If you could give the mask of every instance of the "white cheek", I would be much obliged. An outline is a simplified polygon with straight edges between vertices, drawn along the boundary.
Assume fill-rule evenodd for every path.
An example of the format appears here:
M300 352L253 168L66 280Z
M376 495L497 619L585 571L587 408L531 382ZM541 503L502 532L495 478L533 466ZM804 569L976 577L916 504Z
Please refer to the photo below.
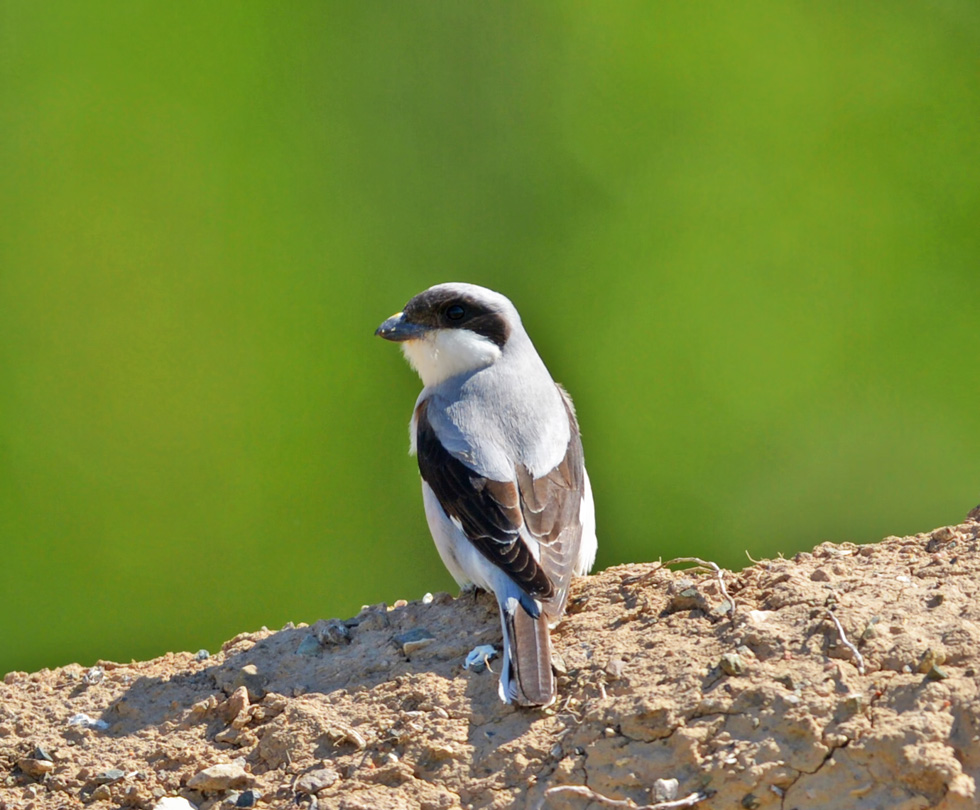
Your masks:
M470 372L488 366L497 360L501 353L500 348L490 340L467 329L441 329L430 332L424 339L402 342L402 349L409 362L419 375L426 387L437 385L441 382L462 373Z

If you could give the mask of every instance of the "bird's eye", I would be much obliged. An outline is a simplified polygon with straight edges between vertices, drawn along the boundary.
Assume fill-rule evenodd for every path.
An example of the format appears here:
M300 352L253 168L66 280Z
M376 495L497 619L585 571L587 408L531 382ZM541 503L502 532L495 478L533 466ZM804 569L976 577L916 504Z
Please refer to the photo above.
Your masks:
M465 312L464 308L459 304L453 305L447 308L446 315L450 320L460 320L464 316Z

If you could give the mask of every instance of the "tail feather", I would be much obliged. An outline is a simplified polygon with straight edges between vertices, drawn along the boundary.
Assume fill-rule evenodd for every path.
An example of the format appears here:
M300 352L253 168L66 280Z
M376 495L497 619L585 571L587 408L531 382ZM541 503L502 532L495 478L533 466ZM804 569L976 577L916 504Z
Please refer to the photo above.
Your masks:
M547 617L539 611L536 617L529 614L516 599L511 598L500 604L503 634L504 657L499 688L501 698L506 702L529 706L548 706L556 700L556 685L551 660L551 643Z

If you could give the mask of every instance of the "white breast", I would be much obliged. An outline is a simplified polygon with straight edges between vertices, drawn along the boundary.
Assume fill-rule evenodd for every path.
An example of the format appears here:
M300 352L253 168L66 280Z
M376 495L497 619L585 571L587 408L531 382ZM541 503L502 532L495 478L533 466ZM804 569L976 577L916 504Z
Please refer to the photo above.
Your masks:
M437 329L429 333L422 339L406 341L401 345L405 356L421 378L425 387L433 387L457 375L487 367L500 357L502 351L494 342L467 329Z

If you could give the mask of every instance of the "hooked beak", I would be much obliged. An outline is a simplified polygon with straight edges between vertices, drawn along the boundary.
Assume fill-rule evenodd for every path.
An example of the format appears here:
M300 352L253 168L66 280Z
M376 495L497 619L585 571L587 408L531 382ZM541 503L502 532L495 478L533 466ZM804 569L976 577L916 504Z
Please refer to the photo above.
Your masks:
M407 321L403 312L399 312L384 321L375 331L375 335L394 342L403 342L422 338L428 330L423 326Z

